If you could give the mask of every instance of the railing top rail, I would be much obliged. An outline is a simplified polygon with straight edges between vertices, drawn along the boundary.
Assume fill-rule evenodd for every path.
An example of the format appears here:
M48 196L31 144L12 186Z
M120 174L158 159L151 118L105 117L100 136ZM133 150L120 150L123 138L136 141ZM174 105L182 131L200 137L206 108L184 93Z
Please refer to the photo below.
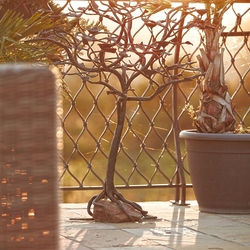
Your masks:
M175 2L190 3L204 3L204 1L202 0L191 0L193 1L185 0L181 0L183 1L177 0L171 0L171 2ZM231 2L238 3L250 3L250 0L236 0L234 1ZM89 0L70 0L73 2L87 1ZM66 2L66 0L55 0L58 2ZM124 2L128 2L132 0L130 0L121 0Z

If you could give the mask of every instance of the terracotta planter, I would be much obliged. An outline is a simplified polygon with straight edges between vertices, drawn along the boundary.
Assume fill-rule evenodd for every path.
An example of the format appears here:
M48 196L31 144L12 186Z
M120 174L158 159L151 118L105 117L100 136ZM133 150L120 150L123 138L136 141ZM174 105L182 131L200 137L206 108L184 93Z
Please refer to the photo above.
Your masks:
M204 212L219 213L235 213L239 214L244 213L250 213L250 134L218 134L198 133L194 130L188 130L180 132L180 138L185 139L188 161L191 179L200 211Z

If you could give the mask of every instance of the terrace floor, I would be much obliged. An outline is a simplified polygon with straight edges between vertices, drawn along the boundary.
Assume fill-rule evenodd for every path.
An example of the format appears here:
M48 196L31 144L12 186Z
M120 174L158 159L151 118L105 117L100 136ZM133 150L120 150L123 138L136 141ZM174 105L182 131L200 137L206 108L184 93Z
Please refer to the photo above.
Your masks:
M150 215L154 215L158 217L157 219L146 220L139 223L123 223L113 224L99 223L91 220L86 210L86 204L61 204L60 244L62 250L139 250L171 250L175 249L179 250L183 249L200 250L210 249L211 250L233 250L250 249L250 214L244 215L236 215L212 214L199 212L196 201L188 201L191 206L179 206L173 205L169 202L147 202L139 203Z

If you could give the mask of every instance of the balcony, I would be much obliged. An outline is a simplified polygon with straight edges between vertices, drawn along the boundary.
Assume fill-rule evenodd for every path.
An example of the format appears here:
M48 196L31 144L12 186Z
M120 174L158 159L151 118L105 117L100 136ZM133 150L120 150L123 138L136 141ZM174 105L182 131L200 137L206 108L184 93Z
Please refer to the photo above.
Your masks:
M53 36L57 37L65 51L65 61L55 62L61 67L63 84L58 87L64 94L56 104L56 95L50 88L55 85L53 76L49 81L44 81L44 73L35 72L31 81L26 73L12 79L1 92L2 97L0 130L2 134L1 161L2 170L6 176L1 176L1 218L9 237L0 231L0 243L8 244L17 243L16 247L4 249L58 249L48 243L53 242L57 245L58 188L55 184L59 181L64 203L60 204L60 250L114 249L157 249L250 249L250 215L237 215L211 214L199 212L192 189L184 143L178 137L180 130L192 127L192 122L186 111L187 105L199 103L199 82L190 77L187 83L185 74L189 77L189 67L196 59L196 55L202 45L199 32L189 30L183 23L179 23L175 33L167 37L163 36L169 29L174 30L180 13L170 11L165 13L172 21L165 17L155 21L143 16L144 11L140 10L139 16L135 19L131 12L138 14L137 5L125 2L118 7L128 16L115 15L114 7L110 8L106 1L98 2L103 8L99 13L94 1L89 1L90 7L85 10L86 1L59 1L69 11L68 16L75 17L79 14L94 17L92 11L97 11L94 19L114 21L113 16L107 14L110 10L117 19L108 29L101 27L103 37L98 37L95 29L88 28L85 33L63 33L61 27L54 27ZM239 125L249 124L250 119L249 98L249 20L249 1L237 1L230 6L225 16L229 22L226 30L221 35L221 43L225 49L225 69L233 102L238 102L234 112ZM107 166L111 158L116 156L114 179L114 185L130 200L138 201L149 214L157 217L134 223L107 224L93 221L87 213L87 202L92 195L102 190L105 184ZM117 105L119 99L123 101L125 109L120 137L116 142L117 149L114 155L110 154L119 121L118 117L121 106ZM26 85L26 77L29 81L24 91L16 86L16 79L22 79ZM186 10L187 0L173 2L180 6L180 10ZM148 70L145 66L145 60L154 55ZM145 30L152 39L141 42ZM116 40L120 40L109 48L102 45ZM60 121L56 131L50 128L56 128L56 111ZM162 45L158 40L166 38L168 42ZM200 1L190 1L190 7ZM117 82L117 78L121 79L122 89ZM136 75L140 79L131 79L131 75ZM31 247L20 247L23 242ZM134 20L139 21L139 26L133 24ZM153 27L157 27L157 33L152 32ZM44 86L49 87L43 95ZM157 87L165 90L157 92ZM181 38L180 42L176 41L176 37ZM85 6L73 6L80 3ZM129 6L132 12L125 10ZM181 78L177 85L176 78ZM61 160L58 165L58 154ZM34 103L30 102L34 95ZM10 232L13 227L14 236ZM133 56L137 57L133 63ZM45 215L49 215L46 222ZM0 230L4 230L1 223ZM8 141L12 142L6 147ZM10 70L9 75L14 75Z

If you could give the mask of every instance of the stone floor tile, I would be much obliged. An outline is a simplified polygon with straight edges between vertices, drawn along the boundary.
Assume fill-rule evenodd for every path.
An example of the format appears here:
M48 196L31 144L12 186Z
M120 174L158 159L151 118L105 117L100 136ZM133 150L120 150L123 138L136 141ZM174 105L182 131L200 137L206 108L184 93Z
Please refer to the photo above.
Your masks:
M61 222L60 228L61 226L61 232L72 230L87 229L99 229L103 230L110 229L115 229L115 227L109 224L102 223L98 223L93 221L83 221L85 220L78 221L74 221L68 220L70 221L65 221Z
M93 250L83 245L82 246L80 242L72 241L72 239L68 239L64 237L61 236L60 239L60 250Z
M224 217L229 219L233 221L237 221L250 226L250 214L238 214L236 215L221 215L221 217Z
M190 206L177 206L173 205L169 202L147 202L139 204L152 215L156 215L158 219L132 223L110 224L93 222L87 212L86 204L63 204L60 206L61 212L61 220L60 229L61 235L60 242L63 247L61 250L149 250L180 250L184 249L193 250L245 250L250 249L250 215L229 215L201 213L198 208L197 203L192 201Z
M93 249L106 248L119 247L121 250L123 247L134 246L157 246L157 244L152 241L147 239L130 233L122 230L85 230L87 231L83 231L79 234L74 237L74 240L79 242Z
M138 228L143 229L143 228L147 229L148 228L163 227L167 225L170 225L170 222L160 219L154 219L150 220L146 220L141 222L130 223L132 222L122 223L113 224L111 223L107 225L111 225L117 228L118 229L129 229Z
M165 246L173 250L247 250L248 248L239 244L228 242L223 241L223 240L210 237L206 235L199 235L195 237L197 238L178 237L180 238L171 238L168 240L160 240L154 241L157 243L163 245L165 244Z
M165 246L126 246L123 248L119 247L103 248L98 248L98 250L174 250L171 248L169 248Z

